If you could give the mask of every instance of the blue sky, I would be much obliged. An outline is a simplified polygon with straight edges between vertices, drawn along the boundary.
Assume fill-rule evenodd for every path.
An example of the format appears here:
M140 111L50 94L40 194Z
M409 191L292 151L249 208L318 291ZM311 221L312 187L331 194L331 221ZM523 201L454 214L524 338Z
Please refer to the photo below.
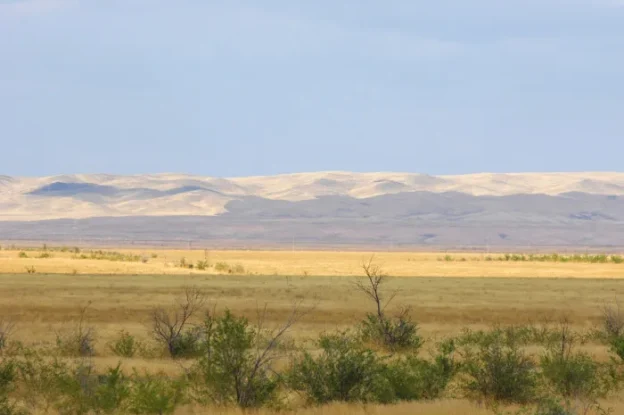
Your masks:
M624 0L254 0L0 0L0 175L46 175L68 173L137 173L180 172L219 176L239 176L327 170L394 171L445 174L488 172L624 170Z

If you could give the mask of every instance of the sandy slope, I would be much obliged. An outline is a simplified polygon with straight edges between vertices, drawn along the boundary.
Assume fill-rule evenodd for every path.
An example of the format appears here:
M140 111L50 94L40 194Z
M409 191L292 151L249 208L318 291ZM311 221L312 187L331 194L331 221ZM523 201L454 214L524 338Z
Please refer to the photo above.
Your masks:
M226 211L226 204L231 201L247 197L289 201L309 200L328 195L340 195L360 199L405 192L426 191L435 193L458 192L476 196L498 196L518 194L537 194L558 195L569 192L611 195L624 195L624 173L575 173L477 174L454 176L436 176L402 173L374 173L318 172L259 177L231 178L219 178L177 174L165 174L122 176L102 174L86 175L67 175L47 177L20 177L0 176L0 220L34 220L60 218L83 218L99 216L168 215L217 215Z

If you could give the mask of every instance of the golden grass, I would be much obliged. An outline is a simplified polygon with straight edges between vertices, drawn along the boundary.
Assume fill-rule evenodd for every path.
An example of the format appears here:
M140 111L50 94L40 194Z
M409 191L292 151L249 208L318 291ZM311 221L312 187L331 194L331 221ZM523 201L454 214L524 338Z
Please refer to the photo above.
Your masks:
M104 344L114 338L121 328L146 339L150 313L154 307L171 305L187 285L195 285L205 291L213 304L222 309L227 308L254 321L260 308L268 306L268 322L274 325L284 321L294 302L300 301L315 308L292 331L292 337L303 340L317 336L319 332L349 327L360 321L371 308L370 302L354 288L354 277L305 277L182 275L48 275L0 274L0 315L20 320L17 338L29 342L54 340L54 332L63 329L77 319L79 308L91 302L87 315L88 321L97 329L99 343L98 354L103 357L110 356ZM393 306L411 306L414 319L418 321L425 336L435 338L456 333L463 327L486 328L494 324L523 324L531 322L556 321L564 315L578 328L590 328L599 323L603 303L624 297L624 281L616 279L448 278L390 278L386 289L399 291Z
M27 251L30 258L18 258L19 251L2 250L0 256L0 316L16 319L18 323L14 338L28 344L53 343L56 334L74 326L80 307L90 303L86 322L95 328L97 335L95 365L102 368L115 365L120 359L112 353L108 345L123 328L149 344L149 316L154 307L171 305L189 284L202 289L219 309L227 308L254 321L261 307L268 306L267 325L276 326L283 322L295 301L315 308L291 330L290 339L304 347L313 347L312 341L322 332L353 327L371 308L370 302L354 288L355 276L361 275L361 263L370 257L371 253L324 252L282 252L150 250L123 250L148 257L148 263L74 259L71 253L52 252L52 258L35 259L41 252ZM624 265L606 264L485 262L480 254L452 254L457 257L466 257L466 262L449 262L437 260L445 254L427 253L377 253L376 260L388 274L402 278L389 278L387 289L398 293L391 309L410 305L413 318L420 324L421 332L429 341L423 353L441 337L458 334L462 328L482 329L497 324L520 324L558 321L563 315L569 319L575 329L583 330L598 327L604 303L624 296ZM484 415L492 413L462 400L445 400L431 403L412 403L393 406L330 405L326 407L296 410L297 414L423 414L427 415L460 414ZM193 263L206 259L211 263L241 264L249 275L214 275L214 267L205 273L174 266L183 257ZM185 363L166 359L122 359L123 367L129 373L133 368L177 374ZM589 343L584 349L601 360L607 357L605 346ZM186 407L177 412L181 415L207 413L205 408ZM235 409L212 408L209 413L236 415L243 413ZM610 402L616 413L624 413L624 406L618 402ZM23 274L26 266L35 266L37 274ZM271 411L259 411L259 415L269 415Z
M37 273L118 274L143 275L163 274L170 275L219 274L213 266L203 271L195 269L182 268L178 265L183 257L187 263L195 264L206 259L210 264L225 263L231 266L242 265L245 274L265 275L353 276L361 274L361 264L373 255L387 273L394 276L463 277L521 277L624 278L624 264L531 262L511 262L485 261L486 254L454 253L453 257L459 260L450 262L441 260L445 253L373 252L277 251L218 251L188 250L126 249L117 251L126 254L134 254L145 258L147 263L84 259L74 259L75 254L68 252L51 252L52 257L44 259L36 258L44 251L27 251L28 258L19 258L19 250L0 250L0 273L25 273L27 267L34 267Z

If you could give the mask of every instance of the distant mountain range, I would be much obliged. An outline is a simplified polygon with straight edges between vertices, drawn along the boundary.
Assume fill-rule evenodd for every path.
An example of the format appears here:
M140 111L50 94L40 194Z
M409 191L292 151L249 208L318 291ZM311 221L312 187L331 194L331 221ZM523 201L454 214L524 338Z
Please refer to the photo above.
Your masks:
M110 175L68 175L36 178L0 176L0 240L23 239L64 241L82 239L89 240L150 241L191 240L212 246L280 246L297 242L298 246L439 247L489 246L494 247L624 247L624 173L576 173L480 174L452 176L431 176L423 174L323 172L244 178L217 178L176 174L122 176Z

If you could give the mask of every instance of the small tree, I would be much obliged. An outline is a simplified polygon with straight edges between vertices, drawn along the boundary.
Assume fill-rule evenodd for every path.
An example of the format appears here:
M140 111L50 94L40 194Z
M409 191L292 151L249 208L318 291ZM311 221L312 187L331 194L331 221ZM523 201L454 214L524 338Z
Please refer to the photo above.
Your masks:
M204 325L205 340L202 349L205 352L194 371L200 383L200 400L207 396L209 400L218 404L235 404L243 408L257 407L275 400L279 379L273 369L273 361L280 356L279 347L285 334L307 311L302 311L297 303L286 322L276 330L268 331L263 328L266 317L266 306L260 315L258 325L254 328L244 317L236 317L226 310L223 316L219 317L214 314L207 314Z
M388 278L382 271L380 267L372 262L375 258L371 257L368 262L362 265L366 277L356 280L356 288L373 301L375 305L375 313L368 313L366 319L362 322L360 330L363 340L377 342L392 350L411 348L415 350L422 346L422 340L418 334L418 326L412 322L409 316L410 308L405 308L392 320L385 315L385 310L395 297L397 292L390 294L387 300L382 292L382 287Z
M611 390L617 386L617 376L608 366L595 361L588 354L574 350L578 335L570 330L568 321L564 319L557 333L558 341L548 345L547 351L541 358L540 364L543 378L556 396L562 397L565 401L564 407L572 413L575 406L583 409L583 413L597 405L598 399L606 397Z
M157 308L152 311L152 332L155 339L166 347L169 354L173 358L197 354L197 345L201 334L196 328L191 326L191 320L203 307L206 301L205 294L196 287L186 287L182 298L177 303L173 310L167 310L163 308Z

